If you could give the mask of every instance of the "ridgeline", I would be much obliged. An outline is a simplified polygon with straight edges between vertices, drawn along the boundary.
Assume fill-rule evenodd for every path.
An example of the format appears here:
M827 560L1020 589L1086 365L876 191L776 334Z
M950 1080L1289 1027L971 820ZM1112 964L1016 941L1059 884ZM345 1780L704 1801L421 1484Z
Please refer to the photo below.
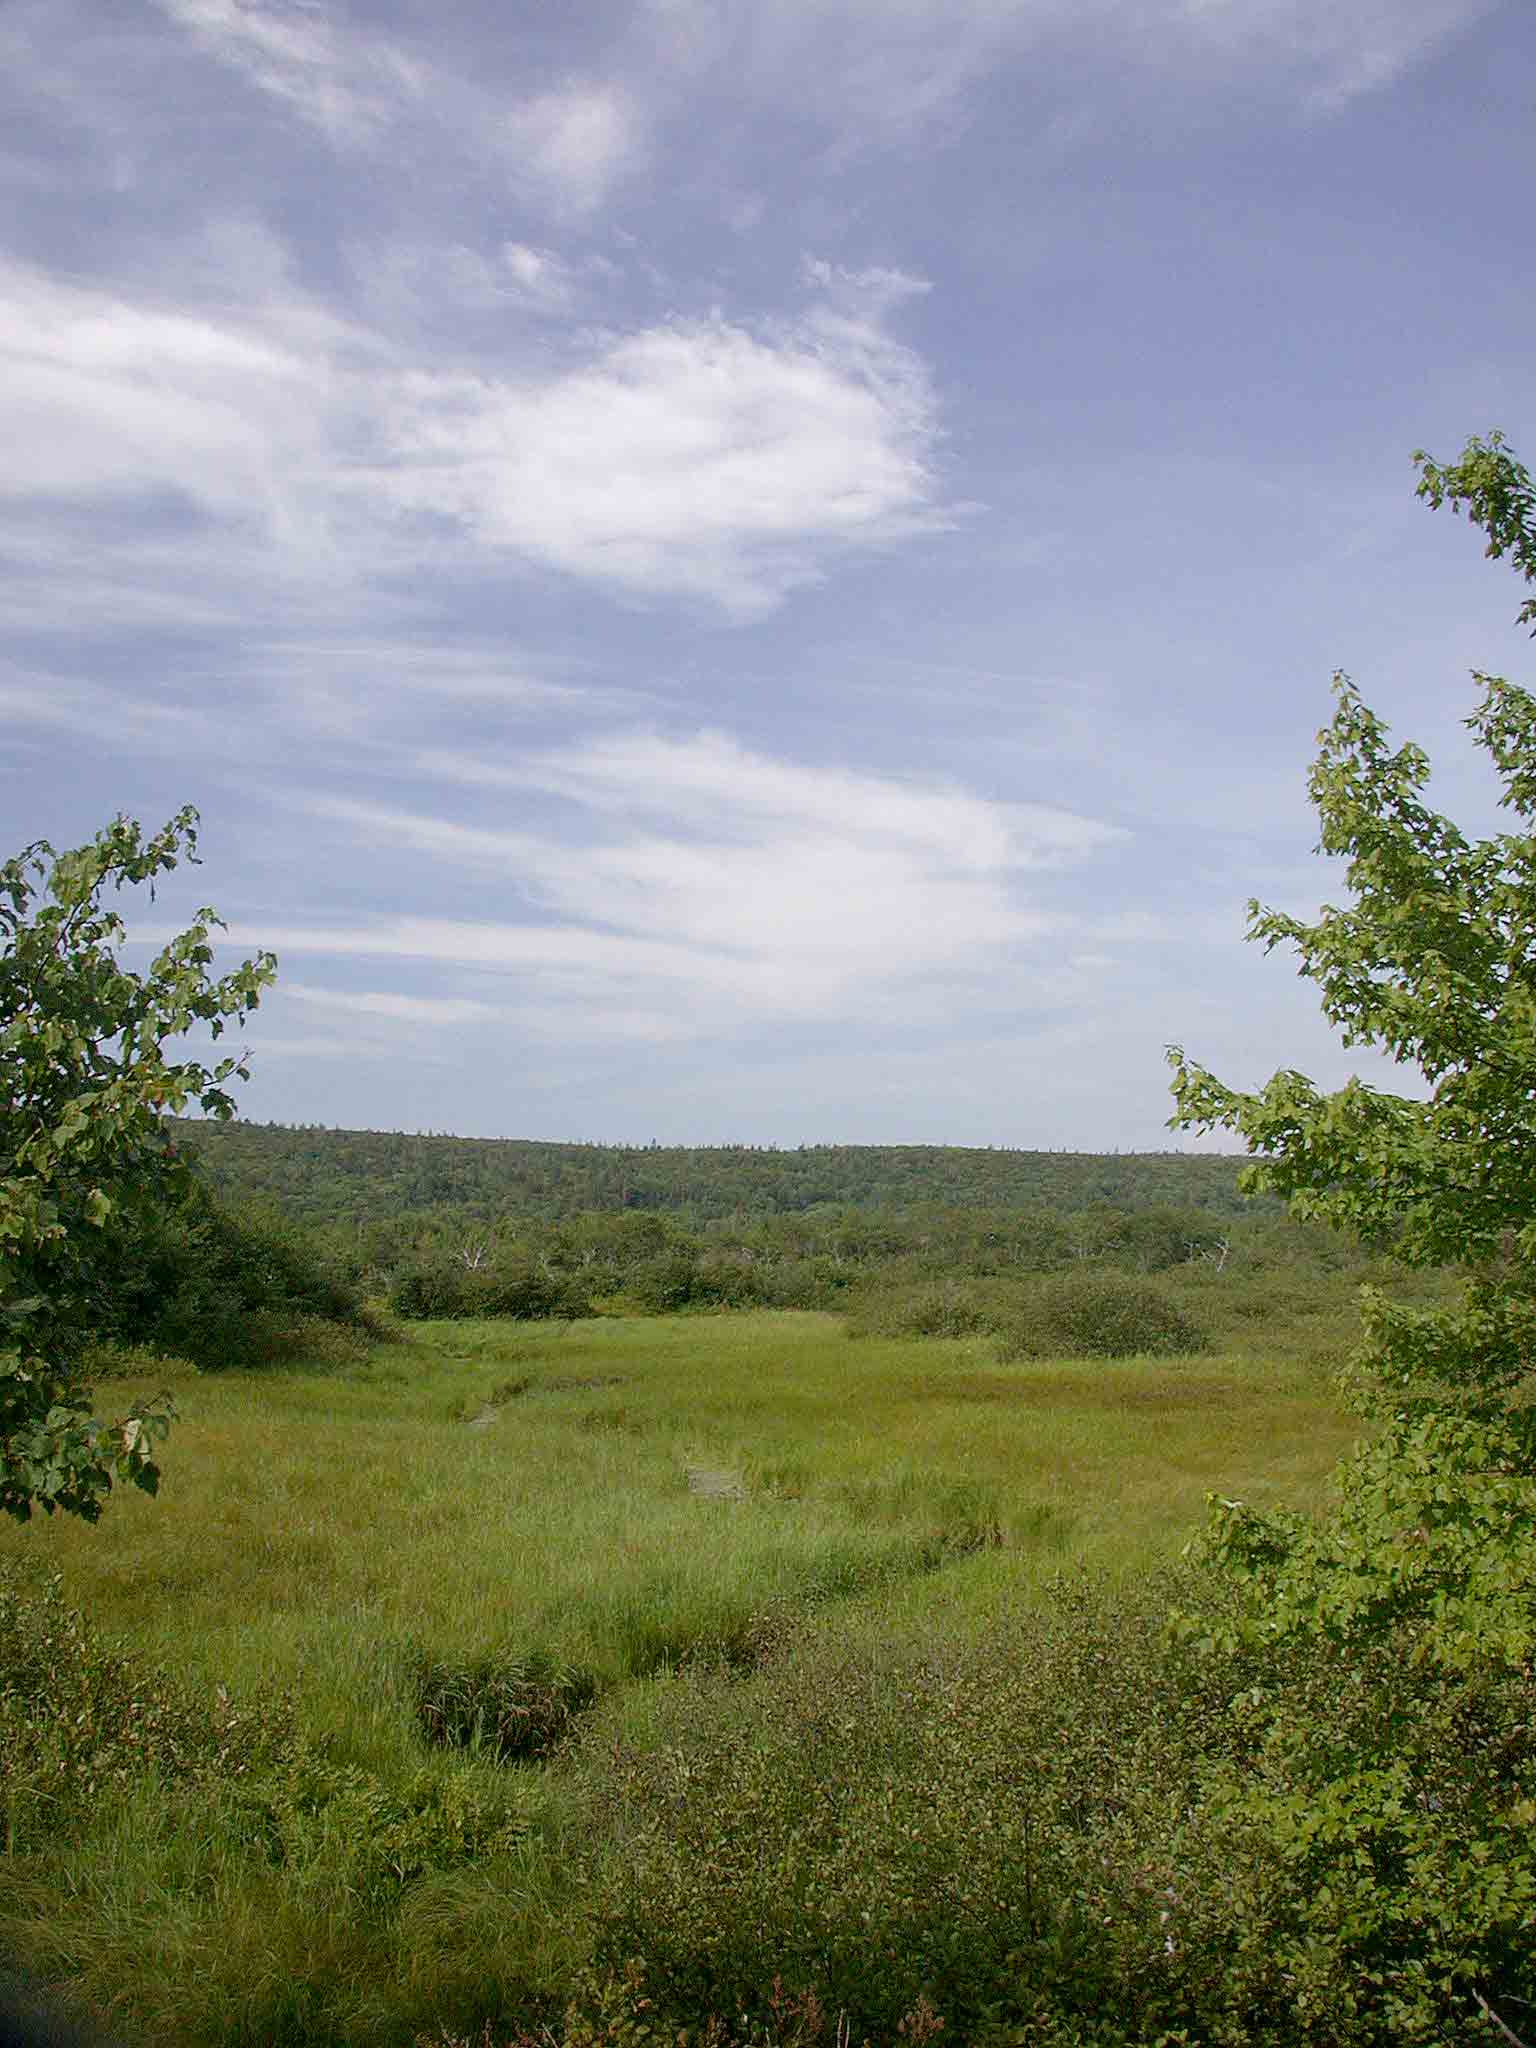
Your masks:
M719 1218L792 1214L827 1205L865 1210L898 1210L924 1206L1001 1209L1043 1205L1059 1213L1105 1204L1125 1210L1163 1204L1234 1217L1254 1205L1236 1192L1241 1156L1167 1152L1106 1154L910 1145L631 1147L183 1120L178 1127L211 1187L228 1201L272 1203L296 1219L356 1224L444 1207L486 1219L519 1214L554 1219L597 1211L660 1210L692 1225Z

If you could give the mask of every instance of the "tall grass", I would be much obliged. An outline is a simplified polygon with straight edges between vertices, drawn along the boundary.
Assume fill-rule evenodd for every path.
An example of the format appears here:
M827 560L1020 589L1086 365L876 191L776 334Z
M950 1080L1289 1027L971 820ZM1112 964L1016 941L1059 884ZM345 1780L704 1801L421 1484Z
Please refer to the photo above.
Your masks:
M1087 1563L1127 1579L1175 1551L1199 1517L1205 1488L1305 1501L1354 1433L1300 1344L1281 1360L1258 1325L1196 1358L999 1362L992 1339L849 1341L835 1318L805 1312L662 1320L593 1320L532 1335L503 1324L423 1325L361 1366L234 1376L183 1374L160 1499L115 1498L97 1528L58 1521L0 1532L0 1563L32 1585L48 1574L146 1669L160 1663L192 1697L242 1699L274 1686L291 1695L298 1747L254 1792L182 1778L152 1746L131 1789L78 1803L66 1828L32 1833L3 1870L0 1945L144 2039L406 2044L433 2024L552 2018L591 1950L577 1878L591 1843L590 1775L579 1762L528 1763L582 1725L633 1746L688 1672L720 1713L735 1681L708 1673L765 1671L819 1614L828 1637L973 1643L1060 1567Z

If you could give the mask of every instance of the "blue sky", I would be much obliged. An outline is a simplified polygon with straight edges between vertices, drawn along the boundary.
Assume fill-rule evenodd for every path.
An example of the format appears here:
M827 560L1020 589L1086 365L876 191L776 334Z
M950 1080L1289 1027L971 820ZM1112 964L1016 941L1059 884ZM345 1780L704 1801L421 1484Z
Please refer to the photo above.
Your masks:
M1436 800L1476 827L1492 820L1489 786L1461 730L1474 666L1532 680L1516 585L1461 522L1414 503L1412 449L1446 458L1493 425L1536 460L1529 213L1536 111L1536 17L1526 0L657 0L569 8L315 0L10 0L0 17L0 791L7 844L79 841L119 809L155 823L189 800L203 811L203 866L137 914L146 937L206 897L237 947L277 951L281 981L251 1025L246 1115L289 1121L595 1140L937 1142L1112 1149L1168 1143L1164 1043L1176 1039L1239 1086L1293 1064L1334 1085L1351 1070L1288 964L1242 942L1247 897L1308 911L1339 883L1312 855L1304 774L1336 666L1437 761Z

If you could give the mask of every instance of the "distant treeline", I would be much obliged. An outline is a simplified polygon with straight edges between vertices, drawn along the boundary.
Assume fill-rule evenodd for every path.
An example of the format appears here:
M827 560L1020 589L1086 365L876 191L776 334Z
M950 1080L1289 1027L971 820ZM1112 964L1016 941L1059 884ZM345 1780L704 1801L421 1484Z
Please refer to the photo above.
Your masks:
M695 1228L714 1219L795 1215L819 1209L902 1211L924 1206L1005 1210L1039 1206L1060 1214L1103 1205L1127 1211L1156 1206L1199 1210L1219 1218L1253 1212L1235 1188L1241 1158L1173 1152L1106 1154L926 1146L630 1147L301 1128L268 1124L183 1121L177 1129L197 1155L203 1178L225 1201L269 1203L293 1218L355 1225L442 1209L485 1222L512 1215L556 1220L593 1212L658 1211Z

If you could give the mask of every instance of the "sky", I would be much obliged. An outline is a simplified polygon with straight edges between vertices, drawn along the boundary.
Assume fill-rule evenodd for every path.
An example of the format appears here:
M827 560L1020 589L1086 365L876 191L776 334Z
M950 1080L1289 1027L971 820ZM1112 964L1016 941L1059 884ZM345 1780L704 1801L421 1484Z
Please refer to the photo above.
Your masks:
M1308 914L1343 885L1314 847L1305 776L1336 668L1437 764L1431 798L1472 829L1493 824L1495 792L1463 728L1477 668L1536 683L1516 582L1463 521L1415 502L1412 450L1447 459L1494 426L1536 463L1530 193L1536 158L1536 12L1526 0L634 0L559 8L466 0L6 0L0 30L0 846L79 844L120 811L152 825L195 803L202 864L124 908L134 964L203 901L228 922L220 966L270 947L279 981L248 1025L243 1114L279 1122L632 1143L937 1143L1108 1150L1167 1146L1169 1041L1243 1088L1281 1067L1404 1084L1331 1038L1291 960L1244 942L1248 898Z

